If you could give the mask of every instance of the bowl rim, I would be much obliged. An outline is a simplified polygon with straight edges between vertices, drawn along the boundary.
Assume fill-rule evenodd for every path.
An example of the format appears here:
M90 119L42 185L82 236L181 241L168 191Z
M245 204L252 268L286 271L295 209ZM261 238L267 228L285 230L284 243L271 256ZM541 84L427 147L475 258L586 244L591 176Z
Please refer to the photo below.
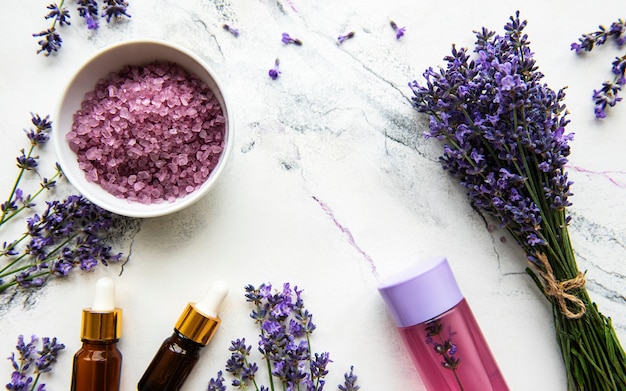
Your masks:
M86 68L100 57L123 46L147 44L166 47L180 53L199 65L207 72L218 91L226 121L224 148L217 164L201 187L187 195L171 202L166 200L152 204L146 204L117 197L103 189L96 183L90 183L83 177L79 177L67 167L71 164L70 159L76 160L76 155L72 152L71 156L66 156L67 142L64 137L70 129L62 130L54 127L51 136L57 160L65 177L83 196L93 203L104 209L119 215L130 217L143 218L157 217L177 212L191 205L207 194L224 171L234 146L234 123L232 107L222 85L217 78L215 72L206 62L193 52L177 44L165 40L140 38L123 40L106 46L98 50L81 63L66 83L57 102L54 120L58 123L62 115L65 98L80 74ZM106 195L95 194L89 189L97 186L102 190L97 192ZM134 65L132 60L126 65ZM113 68L110 72L116 72ZM85 93L91 90L87 89Z

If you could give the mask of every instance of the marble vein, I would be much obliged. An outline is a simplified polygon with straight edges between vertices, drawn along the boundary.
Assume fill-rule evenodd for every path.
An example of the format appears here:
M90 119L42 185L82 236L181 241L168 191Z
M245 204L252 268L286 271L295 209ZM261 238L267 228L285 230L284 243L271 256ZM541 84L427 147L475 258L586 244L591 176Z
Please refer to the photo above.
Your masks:
M326 214L329 216L335 225L345 236L349 244L364 258L368 265L372 274L376 277L378 277L377 269L374 261L371 256L360 247L357 243L350 229L340 222L336 217L331 207L319 198L316 196L312 196L313 200L315 200Z

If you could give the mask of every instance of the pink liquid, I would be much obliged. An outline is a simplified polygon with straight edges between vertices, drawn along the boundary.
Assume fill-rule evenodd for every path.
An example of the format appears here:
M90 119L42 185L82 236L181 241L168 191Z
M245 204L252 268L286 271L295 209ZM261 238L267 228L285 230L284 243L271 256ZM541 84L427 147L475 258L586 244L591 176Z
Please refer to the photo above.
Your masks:
M398 329L409 351L423 381L429 391L508 391L509 389L493 357L485 339L465 299L443 314L427 322L412 326Z

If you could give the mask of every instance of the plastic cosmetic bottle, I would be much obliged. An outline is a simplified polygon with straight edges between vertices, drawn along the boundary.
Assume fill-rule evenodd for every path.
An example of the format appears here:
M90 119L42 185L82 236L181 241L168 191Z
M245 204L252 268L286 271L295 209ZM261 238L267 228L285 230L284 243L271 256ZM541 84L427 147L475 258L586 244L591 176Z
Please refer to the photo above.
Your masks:
M218 328L221 320L217 315L218 308L228 292L226 284L218 280L211 287L204 298L196 303L189 303L179 318L175 326L173 334L163 342L138 384L138 391L175 391L180 389L192 369L199 359L201 349L208 344Z
M410 269L382 281L378 289L398 328L399 332L428 391L507 391L508 387L496 363L472 312L459 288L446 258L438 257L419 264Z
M82 319L81 339L83 343L82 348L74 355L71 391L118 391L120 386L122 355L116 346L120 337L122 318L121 309L115 307L115 284L110 278L102 278L97 281L93 304L91 308L82 310Z

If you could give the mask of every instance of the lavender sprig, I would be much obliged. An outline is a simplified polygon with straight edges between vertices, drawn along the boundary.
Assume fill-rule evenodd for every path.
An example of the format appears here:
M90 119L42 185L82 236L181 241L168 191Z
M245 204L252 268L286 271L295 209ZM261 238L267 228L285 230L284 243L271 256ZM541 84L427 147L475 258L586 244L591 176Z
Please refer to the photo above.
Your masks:
M258 350L264 359L269 379L269 386L259 384L256 375L259 369L256 363L250 361L252 346L246 344L245 338L233 340L230 347L231 355L226 364L226 371L232 375L231 385L236 388L246 389L252 387L258 391L267 391L279 388L285 390L301 390L319 391L323 390L328 372L328 366L331 362L329 352L312 353L310 336L317 327L313 322L313 316L304 306L304 302L301 296L302 291L286 282L280 291L275 291L271 284L261 284L258 288L251 285L245 287L245 299L254 306L250 317L256 321L260 331L260 338L258 342ZM356 384L357 378L351 366L350 374L345 375L345 384L337 386L340 391L359 390ZM225 391L224 379L220 370L216 378L210 379L208 391Z
M17 358L14 351L8 358L11 362L13 369L10 382L6 385L6 389L11 390L29 390L46 391L45 384L37 385L43 373L51 372L53 364L55 363L59 352L65 348L64 344L58 343L56 337L51 339L47 337L42 338L42 346L41 350L37 350L38 338L33 334L29 343L25 343L23 334L18 337L16 348L18 354Z
M443 338L444 325L439 318L427 323L425 328L426 334L426 343L427 343L433 346L434 351L442 357L441 365L445 368L453 372L456 381L460 389L464 389L457 372L461 359L456 357L457 351L457 346L452 339L455 333L449 329L447 338Z
M344 374L344 379L345 379L343 384L338 385L338 389L341 391L358 391L360 388L360 386L356 384L358 378L353 372L353 366L350 367L350 372Z
M438 70L428 68L424 74L424 86L416 81L409 84L414 94L413 103L418 111L429 114L430 122L426 137L439 139L443 144L442 165L455 177L459 179L473 205L500 221L526 253L530 266L527 271L552 305L556 333L567 372L568 384L571 390L585 389L606 390L626 389L626 356L609 319L598 312L585 287L585 275L578 270L567 226L571 218L566 212L571 185L565 167L570 150L568 143L573 136L564 132L568 122L563 90L554 91L541 81L543 75L538 70L524 29L527 23L516 13L504 27L504 36L484 28L476 34L475 58L471 59L466 49L453 47L451 55L444 58L447 66Z
M28 150L22 149L16 160L19 170L15 181L8 197L0 206L0 227L13 218L25 209L30 208L34 205L33 201L45 190L49 190L55 186L56 180L62 175L59 165L55 167L56 171L51 178L44 178L40 184L40 189L32 195L24 195L23 190L19 188L22 179L26 171L36 171L38 166L38 156L34 153L45 144L49 139L49 133L52 127L52 123L49 119L49 116L42 118L37 114L31 114L31 122L34 127L24 131L30 143Z
M578 40L578 42L571 43L571 50L575 50L577 53L588 52L592 51L595 47L605 44L609 39L614 39L619 47L623 46L626 41L626 21L619 19L617 21L612 23L609 29L607 29L602 25L599 26L597 31L591 33L583 34Z
M42 214L31 214L26 220L26 228L23 234L13 241L4 242L0 251L0 294L15 285L25 288L42 286L50 276L66 276L77 267L88 272L100 263L118 262L122 254L113 254L110 247L105 243L104 236L113 223L113 215L91 203L82 196L72 195L61 201L48 201ZM1 227L22 212L35 206L34 200L45 191L56 187L56 181L62 174L61 168L56 163L54 175L49 179L44 177L39 185L39 189L33 195L26 195L19 187L26 171L35 171L39 165L35 151L47 142L52 125L48 116L43 118L35 114L31 114L31 121L34 127L25 131L31 147L26 151L22 150L17 158L18 174L8 198L1 206L0 223Z
M0 294L12 286L27 288L42 286L49 277L64 277L76 268L86 271L90 271L99 264L107 265L111 262L119 262L122 253L114 254L104 240L104 234L112 227L113 215L90 202L82 196L72 195L61 201L47 202L47 209L40 215L36 214L27 219L27 228L24 234L12 242L4 244L0 256L8 259L7 263L0 270ZM21 243L25 243L22 249L17 246Z
M52 19L52 25L45 30L32 34L35 37L41 38L38 42L39 47L38 54L42 53L47 57L61 49L63 41L60 35L58 27L67 26L71 24L68 20L72 17L69 10L65 5L65 0L61 0L58 4L54 3L48 5L49 13L45 16L45 20ZM97 0L76 0L79 16L83 18L88 29L93 30L98 29L98 4ZM127 11L128 2L121 0L105 0L102 8L103 12L100 16L106 19L108 24L112 20L118 21L124 17L132 17Z
M53 52L57 52L61 48L62 40L57 30L57 23L61 26L70 24L68 20L70 16L69 12L64 5L65 0L61 0L58 5L54 3L47 6L50 11L45 17L45 19L53 19L51 27L38 33L33 34L34 37L42 37L42 39L38 41L40 48L36 53L44 53L45 56L50 56Z
M98 13L98 4L96 0L77 0L78 5L77 10L79 12L79 16L84 19L88 29L93 30L97 29L99 26L97 21Z
M105 0L104 3L102 17L106 19L107 23L110 23L111 19L118 20L125 16L129 18L132 16L127 13L128 2L121 0Z
M593 91L594 111L596 118L600 119L606 117L606 109L614 106L623 99L619 95L623 86L626 82L625 72L626 66L626 55L615 59L612 64L612 72L614 76L612 80L603 82L602 87ZM575 42L571 44L571 50L573 50L578 54L586 52L591 52L595 47L603 45L608 41L613 40L620 49L626 42L626 21L619 19L612 23L609 29L601 25L597 31L583 35Z

